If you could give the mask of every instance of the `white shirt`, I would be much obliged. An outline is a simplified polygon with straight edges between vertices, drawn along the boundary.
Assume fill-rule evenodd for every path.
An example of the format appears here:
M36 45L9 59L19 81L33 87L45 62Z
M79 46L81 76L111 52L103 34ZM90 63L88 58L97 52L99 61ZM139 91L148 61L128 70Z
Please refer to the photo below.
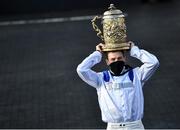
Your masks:
M103 121L109 123L118 123L125 122L134 121L142 119L143 115L144 107L144 100L142 88L144 84L152 75L155 71L159 65L159 62L155 56L144 50L140 49L136 46L132 46L130 53L131 56L136 58L140 60L143 64L141 67L134 68L133 71L134 76L133 83L129 78L128 73L123 74L125 75L117 76L112 76L108 71L110 78L109 82L104 81L103 76L103 72L98 72L98 73L90 69L93 67L93 66L100 62L102 58L102 54L100 52L96 51L94 52L85 59L84 59L82 63L78 65L77 70L77 72L81 79L97 90L99 106L100 106L102 118Z

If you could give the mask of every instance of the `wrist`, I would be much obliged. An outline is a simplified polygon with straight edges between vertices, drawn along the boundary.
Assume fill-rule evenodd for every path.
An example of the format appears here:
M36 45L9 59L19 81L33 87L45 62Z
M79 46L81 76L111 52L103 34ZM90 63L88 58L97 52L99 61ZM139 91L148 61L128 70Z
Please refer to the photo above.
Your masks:
M101 54L102 56L102 51L98 50L97 50L94 52Z
M95 50L98 52L102 54L102 51L99 50Z

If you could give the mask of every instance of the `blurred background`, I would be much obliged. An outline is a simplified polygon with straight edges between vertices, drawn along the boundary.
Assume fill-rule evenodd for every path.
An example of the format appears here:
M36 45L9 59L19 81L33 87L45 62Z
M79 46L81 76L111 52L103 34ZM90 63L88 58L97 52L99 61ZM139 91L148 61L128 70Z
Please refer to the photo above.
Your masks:
M180 54L180 36L180 1L176 0L101 0L97 1L93 0L89 1L74 0L25 0L1 0L0 3L0 128L26 128L40 128L44 129L49 128L53 129L57 128L66 129L64 128L89 129L106 129L106 124L101 121L100 111L97 100L96 90L85 83L79 78L76 72L77 65L86 57L95 50L95 46L101 41L92 28L91 19L96 15L102 15L107 9L110 3L114 3L117 8L128 14L126 19L128 39L133 41L140 47L156 55L160 62L160 66L158 70L146 84L143 89L145 98L145 108L143 121L145 128L152 129L164 128L165 129L171 129L180 128L180 110L179 112L180 104L179 91L180 93L179 70L180 62L179 58ZM134 67L141 65L138 60L128 57L128 64ZM106 67L105 62L103 61L92 69L98 71L103 71Z

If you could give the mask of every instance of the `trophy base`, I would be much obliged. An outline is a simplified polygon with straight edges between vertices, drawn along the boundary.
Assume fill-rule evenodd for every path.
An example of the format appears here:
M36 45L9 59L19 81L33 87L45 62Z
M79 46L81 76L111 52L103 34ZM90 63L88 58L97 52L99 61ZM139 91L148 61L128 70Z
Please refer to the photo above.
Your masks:
M130 48L129 44L127 43L123 43L119 44L105 44L105 45L102 49L102 51L106 52L109 51L116 51L129 50Z

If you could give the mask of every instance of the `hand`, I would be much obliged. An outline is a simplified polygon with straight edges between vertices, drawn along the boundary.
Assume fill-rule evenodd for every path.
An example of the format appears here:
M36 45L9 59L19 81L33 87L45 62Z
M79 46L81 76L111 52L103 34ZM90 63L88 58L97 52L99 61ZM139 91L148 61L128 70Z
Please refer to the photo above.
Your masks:
M96 51L98 51L102 53L102 49L104 46L104 44L102 43L98 44L96 47Z
M128 43L131 49L133 46L135 46L134 42L130 41Z

